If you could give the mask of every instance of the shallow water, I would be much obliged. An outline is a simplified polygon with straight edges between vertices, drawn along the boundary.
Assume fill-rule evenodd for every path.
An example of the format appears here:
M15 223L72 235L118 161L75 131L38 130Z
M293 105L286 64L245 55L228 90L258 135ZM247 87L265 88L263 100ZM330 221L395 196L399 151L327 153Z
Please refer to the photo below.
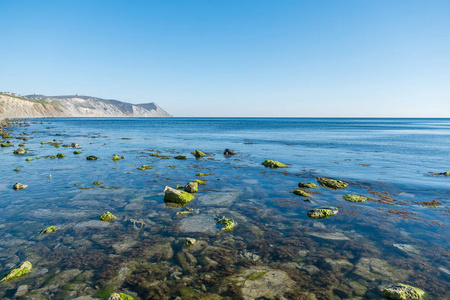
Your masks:
M84 296L107 297L111 291L119 291L145 299L221 299L253 299L258 297L296 299L383 299L381 289L398 281L422 288L434 299L450 299L450 256L449 213L450 177L430 175L450 170L446 160L450 149L450 119L194 119L170 118L166 119L42 119L28 120L29 126L10 126L14 137L27 137L28 154L13 155L14 147L1 148L0 247L0 267L3 275L26 259L34 265L31 273L15 281L0 283L0 296L6 299L15 297L19 287L28 286L25 293L18 292L16 299L73 299ZM194 210L182 216L175 213L186 209L166 205L163 200L163 186L183 185L198 178L207 180L188 207ZM344 180L350 184L345 190L309 189L310 198L293 195L299 181L317 183L315 178L323 176ZM323 220L307 218L306 211L319 206L338 206L339 214ZM234 219L238 224L233 231L223 231L215 219L216 214ZM268 169L260 164L266 159L274 159L289 165L287 169ZM343 194L357 194L372 198L362 203L351 203L342 199ZM118 218L110 223L101 222L98 217L105 211L111 211ZM44 236L36 232L54 224L59 230ZM197 159L189 153L197 149L207 152L205 158ZM188 248L183 245L186 237L197 238L197 243ZM16 181L28 185L26 189L18 191L11 189ZM73 155L74 148L61 146L78 142L80 155ZM224 148L236 150L237 156L223 157ZM438 207L426 207L420 203L433 201L441 203ZM187 161L172 159L178 154L189 156ZM67 157L60 159L43 157L63 153ZM143 171L136 169L145 163L153 168ZM86 161L88 155L99 156L98 161ZM111 160L115 153L126 158L118 161ZM54 140L62 143L60 148L49 145ZM170 158L166 159L150 156L153 152ZM197 173L211 173L211 176L197 177ZM12 137L11 142L17 145L22 141ZM101 181L101 186L92 185L94 181ZM41 159L25 161L28 157Z

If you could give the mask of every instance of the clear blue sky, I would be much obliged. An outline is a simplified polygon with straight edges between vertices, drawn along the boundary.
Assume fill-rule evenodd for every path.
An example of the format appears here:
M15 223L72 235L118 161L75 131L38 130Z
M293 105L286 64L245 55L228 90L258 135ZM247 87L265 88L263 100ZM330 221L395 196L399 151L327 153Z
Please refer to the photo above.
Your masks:
M379 0L373 1L264 0L120 1L106 0L44 1L0 0L0 7L0 91L13 91L24 95L36 92L47 95L83 94L135 103L156 102L174 116L279 116L308 117L312 116L409 117L450 117L450 1Z

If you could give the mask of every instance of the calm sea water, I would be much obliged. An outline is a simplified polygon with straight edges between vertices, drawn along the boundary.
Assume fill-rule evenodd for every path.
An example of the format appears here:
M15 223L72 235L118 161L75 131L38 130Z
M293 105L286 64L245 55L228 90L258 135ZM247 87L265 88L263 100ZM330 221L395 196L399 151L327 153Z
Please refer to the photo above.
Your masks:
M118 291L146 299L254 299L258 297L296 299L383 299L381 289L394 283L401 282L422 288L434 299L450 299L450 233L450 177L430 175L450 170L450 119L330 119L242 118L92 119L63 119L29 119L28 126L11 127L14 137L26 137L27 154L14 156L12 147L1 148L0 201L0 267L3 275L24 260L29 260L34 266L32 273L15 281L0 284L0 296L4 298L45 299L107 298L110 292ZM200 177L206 181L188 207L195 209L185 215L176 215L186 209L164 204L162 191L166 185L173 187L199 178L198 172L212 175ZM344 190L332 190L321 187L309 190L311 197L303 198L293 194L299 181L317 183L315 177L330 177L346 181L350 186ZM307 210L326 205L338 207L340 213L327 219L312 219L306 216ZM233 219L238 223L234 231L223 231L213 218L217 215ZM287 169L267 169L260 164L268 158L288 164ZM372 198L362 204L343 201L343 194L356 194ZM111 211L118 218L109 224L97 219L105 211ZM59 230L45 236L36 232L54 224ZM198 240L190 249L183 245L187 236ZM234 149L238 155L226 158L222 154L225 148ZM195 159L191 152L197 149L206 152L205 158ZM26 189L18 191L11 189L16 181L28 185ZM62 146L78 142L80 155L73 155L74 148ZM433 200L441 203L436 208L422 205ZM44 158L58 153L66 154L62 159ZM189 156L186 161L172 158L179 154ZM143 164L153 166L148 171L137 170ZM88 154L99 157L98 161L86 161ZM113 154L126 157L119 161L112 161ZM56 148L48 142L60 142L62 147ZM155 153L169 157L165 159L149 155ZM11 142L17 145L22 141L12 137ZM25 286L26 293L16 293ZM99 180L103 185L92 185Z

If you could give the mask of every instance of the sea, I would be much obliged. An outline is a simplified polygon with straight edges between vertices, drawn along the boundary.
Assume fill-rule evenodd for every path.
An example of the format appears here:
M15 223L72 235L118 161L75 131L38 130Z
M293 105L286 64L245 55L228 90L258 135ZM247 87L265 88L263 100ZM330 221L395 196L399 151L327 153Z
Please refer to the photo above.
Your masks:
M30 273L15 280L0 282L0 299L108 299L113 292L122 293L138 299L384 299L383 290L399 283L421 288L432 299L450 299L450 176L444 176L450 169L450 119L279 118L56 118L19 120L6 129L12 136L2 140L16 146L0 147L0 277L27 261L34 265ZM185 206L164 201L164 187L181 188L194 180L202 180L194 199ZM348 184L347 188L335 189L320 185L317 179L323 177L342 181ZM311 218L309 211L325 207L336 213L326 218ZM261 164L266 160L274 160L285 164L286 168L268 168ZM314 188L304 188L305 197L294 194L300 183L315 183ZM364 202L348 202L343 195L363 196ZM100 217L106 211L117 217L111 222L100 221ZM233 230L224 230L223 219L234 221ZM37 233L53 225L57 230L46 235ZM24 190L12 189L16 182L28 185ZM27 154L13 154L20 144ZM192 154L197 150L204 152L205 157L197 158ZM225 149L233 150L236 155L224 156ZM193 246L186 242L186 238L195 239ZM96 156L98 160L87 160L87 156ZM181 154L188 159L174 159Z

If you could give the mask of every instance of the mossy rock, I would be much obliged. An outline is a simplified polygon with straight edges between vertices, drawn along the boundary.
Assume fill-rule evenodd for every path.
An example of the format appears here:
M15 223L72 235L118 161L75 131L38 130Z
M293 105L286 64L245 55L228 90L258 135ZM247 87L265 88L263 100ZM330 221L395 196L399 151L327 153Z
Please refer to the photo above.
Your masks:
M12 145L13 144L3 143L1 144L0 145L2 147L11 147Z
M93 185L98 185L99 186L103 184L103 183L99 181L95 181L94 180Z
M208 173L197 173L196 176L198 177L209 176L213 174Z
M338 208L334 207L330 207L326 206L328 207L323 207L315 208L307 212L307 216L311 218L318 219L323 219L328 218L337 214L338 212Z
M20 170L21 169L18 168L14 169L14 171L19 172Z
M117 161L121 159L118 155L114 155L112 159L113 161Z
M54 232L58 231L57 230L57 228L55 226L51 226L47 228L38 232L38 234L46 234Z
M78 155L82 153L83 152L78 151L74 151L73 153L74 155Z
M333 189L343 189L347 187L348 187L348 183L346 183L346 182L334 179L322 177L317 177L316 179L321 186Z
M418 300L422 299L426 295L425 291L422 290L418 288L408 285L400 283L398 283L390 287L383 289L382 293L387 299L410 300Z
M206 181L198 179L194 181L196 182L200 185L202 185L206 184Z
M122 293L112 293L108 298L108 300L135 300L135 298L129 295Z
M183 155L179 155L175 157L174 158L174 159L183 160L187 160L188 158L188 157Z
M359 195L358 195L347 194L342 196L344 200L351 202L363 202L367 200L367 198Z
M185 246L188 247L189 247L195 244L196 243L196 239L192 238L186 238L185 241Z
M285 168L286 166L286 165L280 162L272 160L266 160L261 164L265 166L265 167L274 168Z
M32 264L28 261L24 261L26 262L21 263L19 267L14 269L11 271L1 280L0 281L9 281L14 280L23 276L27 274L31 271L32 267Z
M311 195L310 194L306 192L301 189L296 189L293 193L296 195L303 197L311 197Z
M193 153L196 158L201 158L207 155L203 152L198 150L197 150L194 152Z
M149 169L153 168L149 165L143 165L140 167L136 169L143 171Z
M27 153L27 151L22 148L17 148L19 149L14 150L14 154L19 155L21 155Z
M191 182L189 182L189 183L185 185L184 190L185 191L189 193L197 193L198 191L198 187L199 183L195 181Z
M27 158L26 161L33 161L35 159L31 158Z
M58 158L63 158L67 156L61 153L59 153L55 156Z
M299 182L298 185L299 188L316 188L319 187L315 184L311 182L306 183L302 182Z
M89 156L85 158L88 160L96 160L99 158L95 156Z
M101 222L102 221L111 222L115 219L116 219L116 215L115 217L112 213L108 212L104 212L100 217Z
M166 186L164 190L165 195L164 197L164 201L178 204L185 205L192 201L195 197L191 194L187 192L171 188L171 187Z
M221 218L217 220L217 224L218 223L224 226L222 229L223 230L228 231L232 231L234 229L235 225L235 221L233 219L225 218Z

